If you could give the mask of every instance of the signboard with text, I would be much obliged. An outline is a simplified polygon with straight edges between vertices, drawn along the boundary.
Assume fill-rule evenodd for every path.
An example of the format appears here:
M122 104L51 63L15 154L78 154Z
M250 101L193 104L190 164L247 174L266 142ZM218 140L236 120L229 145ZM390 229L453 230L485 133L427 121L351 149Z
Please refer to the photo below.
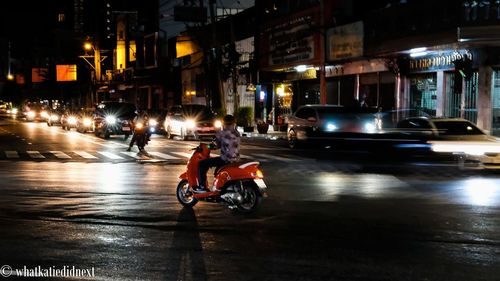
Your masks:
M328 55L327 59L330 61L341 60L345 59L363 57L363 42L364 32L363 23L362 21L340 26L328 30L327 35L327 45Z

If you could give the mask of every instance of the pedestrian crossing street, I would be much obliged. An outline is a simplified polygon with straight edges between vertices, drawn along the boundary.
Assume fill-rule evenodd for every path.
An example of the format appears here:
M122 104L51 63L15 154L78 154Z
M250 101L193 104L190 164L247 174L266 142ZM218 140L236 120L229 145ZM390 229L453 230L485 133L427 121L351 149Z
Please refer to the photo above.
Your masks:
M141 153L134 151L83 151L27 151L7 150L0 152L0 160L18 160L47 161L52 161L56 160L63 161L119 161L121 162L143 160L142 161L163 161L186 162L191 156L191 152L181 151L170 151L166 152L152 151ZM246 154L241 154L240 157L245 160L256 160L262 162L268 162L279 161L292 163L293 162L303 161L308 159L292 155L279 154L279 155L260 153L250 153ZM215 153L211 153L212 157L220 156Z

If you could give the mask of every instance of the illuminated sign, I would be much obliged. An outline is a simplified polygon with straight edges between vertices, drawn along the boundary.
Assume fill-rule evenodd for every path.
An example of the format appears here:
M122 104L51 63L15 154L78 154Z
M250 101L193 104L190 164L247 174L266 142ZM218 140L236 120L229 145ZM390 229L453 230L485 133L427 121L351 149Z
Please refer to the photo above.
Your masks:
M32 83L40 83L46 81L48 76L48 69L46 68L32 68Z
M75 65L56 65L56 74L57 80L58 82L75 81L77 80L77 66Z

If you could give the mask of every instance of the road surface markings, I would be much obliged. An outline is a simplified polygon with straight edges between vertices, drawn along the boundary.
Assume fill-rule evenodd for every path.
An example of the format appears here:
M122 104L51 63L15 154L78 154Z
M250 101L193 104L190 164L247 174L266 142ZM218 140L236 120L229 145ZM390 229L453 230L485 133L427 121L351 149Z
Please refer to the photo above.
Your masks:
M145 155L134 152L121 152L121 153L133 158L143 160L151 159Z
M38 159L42 159L47 158L40 153L41 152L35 151L26 151L28 155L32 158Z
M123 159L124 159L124 158L118 155L108 152L102 152L98 151L97 153L98 153L106 157L114 160Z
M88 159L98 159L98 158L94 156L87 152L83 151L75 151L73 152L83 158Z
M7 158L19 158L19 155L17 151L5 151L5 154Z
M159 158L171 160L176 160L181 158L177 157L166 154L159 152L147 152L151 155L155 156Z
M178 155L185 158L190 158L192 155L192 153L180 152L170 152L173 154Z
M68 155L60 151L48 151L53 154L54 154L56 158L63 159L70 159L72 158Z

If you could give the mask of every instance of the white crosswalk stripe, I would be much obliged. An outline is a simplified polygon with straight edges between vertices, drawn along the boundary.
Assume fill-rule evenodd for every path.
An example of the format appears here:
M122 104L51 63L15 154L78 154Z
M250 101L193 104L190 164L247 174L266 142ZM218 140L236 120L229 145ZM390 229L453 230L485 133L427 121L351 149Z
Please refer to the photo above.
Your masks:
M149 154L155 156L159 158L171 160L181 159L181 158L169 155L170 154L167 154L159 152L149 152Z
M42 155L39 151L26 151L28 155L32 158L37 159L41 159L46 158L46 157Z
M55 158L66 159L71 159L71 157L63 152L59 151L48 151L51 153L55 155L57 157Z
M7 158L19 158L19 155L17 151L5 151L5 154Z
M73 152L83 158L88 159L98 159L98 157L96 157L93 155L87 152L83 151L75 151Z
M135 152L121 152L121 153L133 158L142 160L151 159L145 155L139 154Z
M193 155L191 153L181 152L170 152L173 154L181 156L185 158L189 158Z
M108 158L115 160L120 160L124 159L124 158L118 155L108 152L103 152L100 151L96 152Z

